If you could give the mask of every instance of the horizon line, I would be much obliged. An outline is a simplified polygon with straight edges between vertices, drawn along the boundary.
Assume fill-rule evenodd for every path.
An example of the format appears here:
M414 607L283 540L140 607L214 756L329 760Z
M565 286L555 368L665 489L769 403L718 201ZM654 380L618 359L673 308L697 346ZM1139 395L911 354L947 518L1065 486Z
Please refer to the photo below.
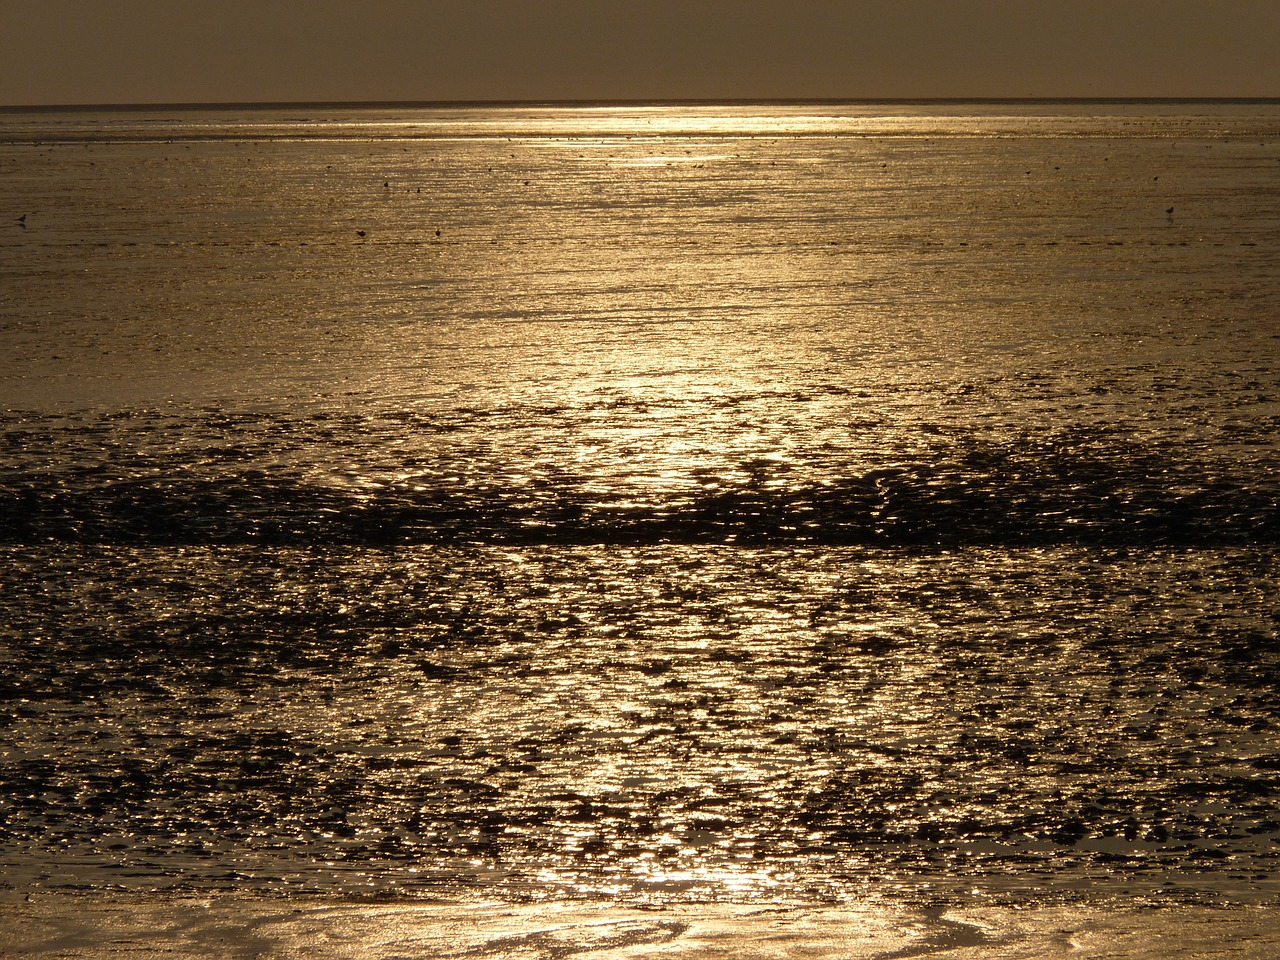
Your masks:
M676 106L793 105L797 106L971 104L983 105L1016 104L1066 105L1111 104L1231 104L1280 105L1280 97L1229 96L1025 96L1020 97L837 97L617 98L459 99L427 100L173 101L25 104L0 104L0 112L60 112L247 109L325 109L348 108L424 109L516 107Z

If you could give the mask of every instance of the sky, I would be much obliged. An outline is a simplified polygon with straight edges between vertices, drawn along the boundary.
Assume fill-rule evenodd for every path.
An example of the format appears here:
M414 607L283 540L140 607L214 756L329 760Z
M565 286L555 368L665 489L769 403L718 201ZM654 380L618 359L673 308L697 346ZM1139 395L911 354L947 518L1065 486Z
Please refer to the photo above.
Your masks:
M1280 96L1280 0L0 0L0 105L309 101L804 98Z

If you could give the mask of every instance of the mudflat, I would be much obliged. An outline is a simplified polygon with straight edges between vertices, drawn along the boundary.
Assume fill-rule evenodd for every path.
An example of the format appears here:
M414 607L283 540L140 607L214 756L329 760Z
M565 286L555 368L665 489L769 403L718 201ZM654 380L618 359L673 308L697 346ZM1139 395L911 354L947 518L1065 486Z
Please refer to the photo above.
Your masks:
M0 955L27 960L131 960L149 958L240 960L250 958L509 958L756 958L789 957L885 960L914 957L969 958L1199 958L1274 958L1280 950L1280 907L1143 907L1115 904L931 910L879 905L682 905L666 907L632 907L591 903L526 904L445 902L385 903L346 900L237 897L106 896L63 894L7 895L0 901Z

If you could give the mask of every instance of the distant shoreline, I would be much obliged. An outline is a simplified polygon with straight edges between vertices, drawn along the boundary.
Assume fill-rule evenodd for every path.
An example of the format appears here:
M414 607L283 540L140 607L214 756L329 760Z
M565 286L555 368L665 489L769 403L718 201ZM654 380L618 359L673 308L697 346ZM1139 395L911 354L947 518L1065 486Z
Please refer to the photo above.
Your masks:
M0 113L120 112L314 109L449 109L559 107L565 108L675 106L696 107L721 106L828 106L993 105L1195 105L1280 105L1280 97L913 97L909 98L698 98L676 99L546 99L524 100L316 101L174 102L137 103L32 104L0 105Z

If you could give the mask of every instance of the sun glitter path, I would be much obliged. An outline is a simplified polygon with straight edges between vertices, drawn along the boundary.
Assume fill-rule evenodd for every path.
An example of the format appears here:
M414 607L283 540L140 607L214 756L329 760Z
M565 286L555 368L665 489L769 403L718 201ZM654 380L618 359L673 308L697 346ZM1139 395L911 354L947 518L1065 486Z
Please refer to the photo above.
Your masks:
M622 960L626 958L845 958L849 960L905 960L919 956L961 960L1073 958L1273 958L1280 954L1280 908L1172 908L1158 909L1063 907L955 910L938 914L858 906L837 908L713 906L640 909L582 904L524 905L484 904L373 904L233 898L144 898L38 894L30 900L9 893L0 898L0 956L26 960L131 960L161 956L175 960L243 960L272 958L378 960L421 958L527 958L531 960Z

